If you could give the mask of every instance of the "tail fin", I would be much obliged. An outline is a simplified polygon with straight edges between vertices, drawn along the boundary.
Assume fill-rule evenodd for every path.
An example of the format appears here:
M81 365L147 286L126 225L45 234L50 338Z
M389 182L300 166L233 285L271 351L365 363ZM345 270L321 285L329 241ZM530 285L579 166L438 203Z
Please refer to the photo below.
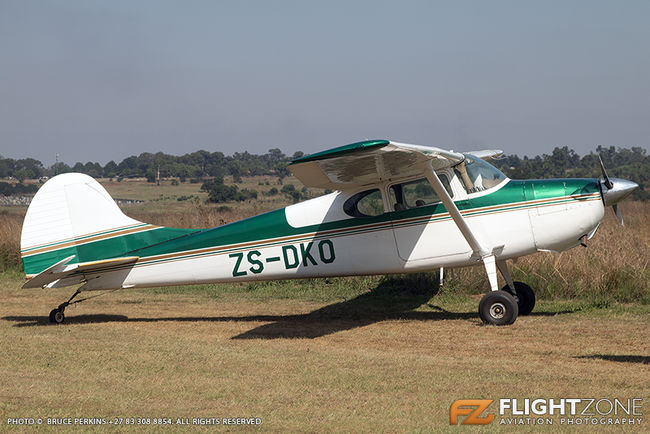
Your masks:
M105 189L95 179L83 174L69 173L56 176L45 183L34 197L27 211L22 229L21 240L21 254L25 273L29 277L40 273L66 258L69 264L80 263L124 256L132 247L119 237L123 235L155 229L155 226L145 224L124 215Z

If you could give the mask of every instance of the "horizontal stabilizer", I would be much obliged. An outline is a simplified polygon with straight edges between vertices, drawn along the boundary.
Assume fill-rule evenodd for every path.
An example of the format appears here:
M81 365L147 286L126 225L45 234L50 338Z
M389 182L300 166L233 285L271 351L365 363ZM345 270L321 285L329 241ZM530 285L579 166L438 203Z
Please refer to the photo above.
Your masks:
M23 289L28 288L38 288L43 287L54 280L59 279L56 277L52 277L62 273L67 263L74 259L75 255L71 255L49 267L37 275L28 280L22 287Z
M22 288L38 288L60 286L68 286L83 281L83 273L90 272L94 272L122 265L133 264L140 258L137 256L124 257L67 265L75 256L73 255L58 262L32 278L25 283ZM69 285L57 285L55 282L73 275L77 275L80 279L76 280L68 280Z

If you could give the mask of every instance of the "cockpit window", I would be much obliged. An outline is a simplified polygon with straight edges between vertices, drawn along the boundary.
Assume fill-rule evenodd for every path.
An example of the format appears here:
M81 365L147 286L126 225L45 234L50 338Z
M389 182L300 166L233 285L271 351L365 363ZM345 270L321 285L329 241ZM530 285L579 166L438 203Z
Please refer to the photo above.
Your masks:
M389 190L390 194L390 200L393 205L395 211L397 211L429 205L440 201L440 199L429 182L425 177L417 180L391 186ZM447 191L453 198L453 193L448 180L447 176L443 174L438 174L440 180Z
M379 189L373 189L365 191L356 194L351 197L344 203L343 208L345 213L353 217L373 217L384 213L384 207L381 193Z
M465 154L466 159L455 167L455 172L468 193L479 192L494 187L507 178L503 173L493 166L481 159Z

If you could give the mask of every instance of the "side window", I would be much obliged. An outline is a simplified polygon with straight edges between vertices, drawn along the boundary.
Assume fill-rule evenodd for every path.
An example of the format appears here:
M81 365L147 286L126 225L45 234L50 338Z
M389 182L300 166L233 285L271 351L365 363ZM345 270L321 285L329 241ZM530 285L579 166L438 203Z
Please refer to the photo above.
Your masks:
M381 193L379 189L373 189L362 192L356 194L351 197L344 203L343 208L345 213L353 217L370 217L379 215L384 213L384 207Z
M390 189L390 199L395 211L396 211L424 206L440 202L440 199L426 178L422 178L417 180L391 186ZM439 177L443 185L452 198L453 194L449 181L446 175L440 173Z

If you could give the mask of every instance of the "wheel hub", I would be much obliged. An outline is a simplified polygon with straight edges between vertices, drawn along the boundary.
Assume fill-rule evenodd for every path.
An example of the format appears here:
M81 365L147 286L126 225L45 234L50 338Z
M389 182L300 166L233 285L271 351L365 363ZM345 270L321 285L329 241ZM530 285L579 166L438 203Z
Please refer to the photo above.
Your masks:
M501 303L495 303L490 306L489 312L490 311L491 316L496 319L500 319L503 318L506 312L506 307Z

